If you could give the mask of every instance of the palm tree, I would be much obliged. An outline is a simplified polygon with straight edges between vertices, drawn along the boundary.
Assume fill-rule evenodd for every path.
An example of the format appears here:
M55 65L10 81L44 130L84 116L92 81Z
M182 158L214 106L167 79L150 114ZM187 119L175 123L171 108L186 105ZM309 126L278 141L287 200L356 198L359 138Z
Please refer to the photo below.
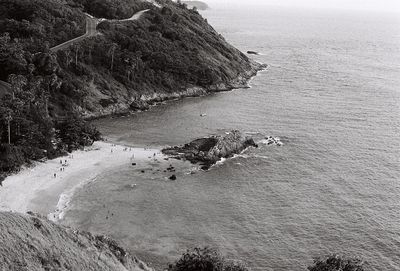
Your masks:
M73 61L70 59L70 56L71 52L68 48L68 50L65 50L66 62L66 67L68 68L70 63Z
M22 91L23 87L27 85L27 81L26 77L22 75L10 74L8 77L8 82L11 84L12 92L13 99L15 99L15 94L19 93Z
M8 143L10 146L11 142L11 135L10 122L12 121L12 117L10 112L6 118L6 120L8 124Z
M78 57L79 51L81 48L81 47L78 43L76 44L75 45L75 64L77 67Z
M110 69L112 73L113 70L114 60L115 50L117 49L118 45L116 43L112 43L112 44L108 52L108 55L112 56L111 57L111 67Z

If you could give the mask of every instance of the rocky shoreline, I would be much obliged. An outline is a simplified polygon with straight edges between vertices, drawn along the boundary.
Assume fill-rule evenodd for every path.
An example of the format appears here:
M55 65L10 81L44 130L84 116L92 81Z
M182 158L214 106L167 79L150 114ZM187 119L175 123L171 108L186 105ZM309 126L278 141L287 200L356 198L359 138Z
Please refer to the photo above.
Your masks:
M241 88L249 88L248 82L259 72L266 69L268 66L251 60L251 69L239 74L234 80L205 87L194 86L186 89L169 93L163 92L148 94L144 94L139 96L134 99L128 100L110 105L98 111L94 112L86 110L80 107L76 110L87 120L91 120L98 119L110 116L128 115L134 112L147 110L151 107L166 101L180 99L188 97L198 97L208 95L212 93L228 91Z
M240 153L248 147L258 147L258 146L251 137L245 137L239 130L234 130L223 135L200 138L193 141L182 146L176 146L163 149L162 153L176 159L184 159L189 161L194 164L201 164L201 169L206 170L223 158L228 158Z

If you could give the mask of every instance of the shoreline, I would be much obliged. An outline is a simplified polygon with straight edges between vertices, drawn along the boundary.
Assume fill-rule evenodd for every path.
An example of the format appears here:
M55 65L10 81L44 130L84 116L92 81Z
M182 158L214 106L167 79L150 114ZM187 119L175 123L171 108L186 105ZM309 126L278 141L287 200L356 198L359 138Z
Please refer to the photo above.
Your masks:
M0 211L10 211L14 212L25 213L29 211L46 215L49 220L56 221L62 219L65 211L76 189L83 186L88 183L95 180L96 176L108 169L123 165L132 166L132 163L141 164L146 164L150 162L149 158L155 154L159 157L159 150L155 149L139 148L98 141L83 150L74 151L67 156L60 157L44 162L36 162L33 166L24 168L17 173L6 177L0 190Z
M150 110L150 108L169 101L177 100L192 97L200 97L210 95L215 93L232 91L238 89L247 89L252 87L249 84L252 80L255 77L261 72L267 70L268 65L251 59L251 68L241 73L234 79L229 82L220 83L216 85L212 85L205 87L195 86L170 93L160 92L147 95L142 94L142 95L133 100L113 104L108 107L96 112L90 112L82 108L78 108L78 110L84 119L89 121L115 116L126 116L137 112Z

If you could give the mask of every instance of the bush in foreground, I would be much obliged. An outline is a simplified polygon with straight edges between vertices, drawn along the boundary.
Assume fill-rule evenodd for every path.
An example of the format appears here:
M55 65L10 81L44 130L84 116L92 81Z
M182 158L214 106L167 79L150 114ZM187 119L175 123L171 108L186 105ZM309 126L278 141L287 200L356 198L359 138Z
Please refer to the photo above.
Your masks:
M308 268L309 271L364 271L363 263L364 262L359 259L353 258L345 258L337 255L333 255L325 259L318 259L314 261L314 265Z
M186 251L174 264L170 264L168 271L250 271L250 269L240 262L230 261L226 260L217 250L205 247L207 248L196 248ZM310 271L365 271L363 266L364 262L356 258L347 258L335 255L324 258L315 260L313 265L307 268Z
M171 271L250 271L244 264L237 262L232 262L225 259L217 250L210 248L195 248L184 253L180 259L173 264L170 265L168 270Z

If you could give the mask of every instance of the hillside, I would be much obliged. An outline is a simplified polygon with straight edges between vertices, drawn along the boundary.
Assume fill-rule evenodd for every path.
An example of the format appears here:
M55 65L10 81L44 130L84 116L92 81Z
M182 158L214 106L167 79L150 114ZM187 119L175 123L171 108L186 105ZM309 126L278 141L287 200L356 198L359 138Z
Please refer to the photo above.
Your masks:
M0 79L11 84L11 91L1 91L0 108L0 172L17 169L20 164L30 160L56 156L91 142L99 138L99 133L81 119L146 109L152 104L169 99L200 95L245 86L248 79L261 69L261 65L252 61L224 40L195 9L188 9L186 5L168 0L158 0L156 4L139 0L2 0L0 6ZM91 34L56 51L53 47L82 35L87 31L87 21L94 25ZM4 145L8 140L7 116L11 116L11 146ZM126 20L140 11L144 11L134 19Z
M74 230L57 225L39 216L31 214L26 215L4 212L0 212L0 270L18 271L27 270L31 271L40 270L79 270L96 271L100 270L137 271L148 271L152 270L148 266L131 255L121 247L114 241L104 236L95 236L89 233Z

